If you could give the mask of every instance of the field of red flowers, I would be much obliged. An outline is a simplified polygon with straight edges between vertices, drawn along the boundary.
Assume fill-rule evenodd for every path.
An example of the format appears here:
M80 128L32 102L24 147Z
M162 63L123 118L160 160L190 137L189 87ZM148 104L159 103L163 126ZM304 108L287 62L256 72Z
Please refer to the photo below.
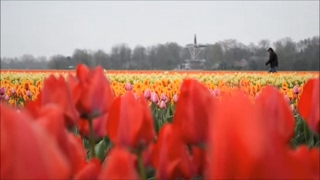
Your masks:
M114 179L170 180L175 179L313 179L319 179L320 167L319 162L320 154L319 77L308 79L301 89L295 88L300 93L299 97L292 95L291 100L297 101L296 108L291 108L289 99L276 87L267 84L253 96L249 92L256 93L255 88L244 88L248 82L241 79L241 85L229 92L218 94L209 90L204 84L193 78L185 78L179 85L179 96L172 97L172 103L165 103L170 100L164 95L134 93L129 85L125 84L126 91L119 93L111 87L116 87L105 75L104 70L100 67L90 69L83 65L78 65L74 73L70 73L67 77L51 75L44 79L37 97L33 99L26 95L27 100L23 108L14 106L4 100L7 92L0 90L1 110L1 179L91 179L95 180ZM18 91L11 91L13 99ZM135 92L139 92L139 88L135 88Z

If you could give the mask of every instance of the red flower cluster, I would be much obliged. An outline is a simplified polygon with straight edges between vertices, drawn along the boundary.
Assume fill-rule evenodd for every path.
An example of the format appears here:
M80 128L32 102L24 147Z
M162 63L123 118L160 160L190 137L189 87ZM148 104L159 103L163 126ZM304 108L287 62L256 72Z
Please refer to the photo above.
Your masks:
M146 179L146 167L154 167L156 179L191 179L197 177L201 177L205 179L319 179L319 148L308 149L304 144L295 149L290 147L289 143L294 133L295 121L291 110L282 94L274 87L268 86L264 88L257 99L253 101L246 95L240 91L232 95L223 95L218 99L211 95L211 92L200 83L191 79L185 79L181 86L181 91L175 109L173 121L162 126L157 135L154 129L154 121L147 101L143 94L137 98L130 90L121 97L114 98L110 85L101 68L89 69L83 65L78 65L76 76L69 75L67 81L62 77L51 76L45 80L43 89L36 101L28 103L25 109L20 112L1 103L1 179ZM300 115L304 118L311 130L319 136L320 130L319 107L319 79L311 79L306 83L302 93L298 108ZM111 149L101 161L95 156L95 147L98 141L107 136L112 143ZM90 146L91 158L87 159L83 139L89 140ZM76 128L79 134L73 132Z

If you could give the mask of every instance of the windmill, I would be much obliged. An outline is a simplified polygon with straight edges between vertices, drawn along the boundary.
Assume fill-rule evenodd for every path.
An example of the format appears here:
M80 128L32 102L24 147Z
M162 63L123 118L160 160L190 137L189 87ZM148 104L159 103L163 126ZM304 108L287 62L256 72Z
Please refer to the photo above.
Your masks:
M198 59L197 57L200 53L200 52L208 46L205 45L197 44L197 42L196 33L194 36L194 43L192 44L187 44L185 47L186 49L187 47L190 53L190 59L186 59L185 62L187 62L178 66L178 69L203 69L204 64L205 60L203 59Z

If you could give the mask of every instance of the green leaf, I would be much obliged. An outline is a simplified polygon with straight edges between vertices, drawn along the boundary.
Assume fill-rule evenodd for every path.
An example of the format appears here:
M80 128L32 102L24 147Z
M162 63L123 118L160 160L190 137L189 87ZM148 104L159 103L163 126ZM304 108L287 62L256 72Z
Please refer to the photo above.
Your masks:
M305 142L307 145L310 138L311 135L309 134L311 133L306 123L304 123L304 130L305 138Z
M101 140L97 145L96 143L95 150L97 158L101 160L101 162L104 158L105 154L105 152L107 148L106 144L104 140Z
M290 143L293 148L295 148L299 145L297 141L293 138L293 140L292 138Z
M166 119L167 122L170 116L171 116L170 113L170 108L167 108L165 117Z

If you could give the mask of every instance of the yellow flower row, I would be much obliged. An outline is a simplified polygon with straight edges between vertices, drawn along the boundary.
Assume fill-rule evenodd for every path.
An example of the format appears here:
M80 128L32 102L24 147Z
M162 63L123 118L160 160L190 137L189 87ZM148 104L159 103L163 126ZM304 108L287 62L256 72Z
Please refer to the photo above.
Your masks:
M286 95L291 99L296 99L302 89L303 85L308 79L318 77L318 72L305 72L301 73L293 72L278 73L274 74L258 73L223 72L205 73L186 73L172 73L166 72L160 73L156 73L112 72L105 71L106 77L110 80L111 86L116 96L124 94L126 90L131 90L137 94L145 93L143 92L148 89L152 92L155 92L160 97L162 93L171 100L175 94L179 95L179 89L183 79L186 78L193 78L203 83L208 89L213 90L217 89L221 93L227 93L239 87L253 97L266 85L273 85L278 87L282 93ZM61 75L67 77L68 74L63 72L1 72L1 81L0 88L6 88L3 97L6 96L10 104L15 104L18 98L22 98L24 101L29 100L35 100L42 88L44 79L51 74L57 76ZM296 93L292 92L295 88Z

